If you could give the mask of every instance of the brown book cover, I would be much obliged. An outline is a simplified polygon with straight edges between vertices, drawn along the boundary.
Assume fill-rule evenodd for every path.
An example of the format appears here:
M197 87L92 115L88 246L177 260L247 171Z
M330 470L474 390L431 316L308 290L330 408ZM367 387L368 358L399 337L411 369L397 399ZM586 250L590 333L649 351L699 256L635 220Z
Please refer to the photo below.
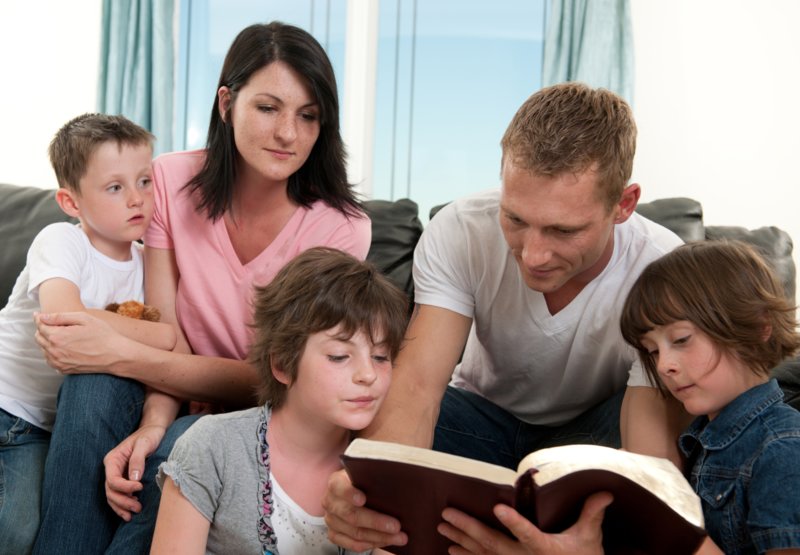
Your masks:
M594 492L610 491L615 499L606 510L603 527L605 552L612 554L632 554L677 555L694 553L705 536L700 500L675 466L665 460L592 445L566 446L540 450L523 459L517 471L457 456L391 443L356 439L341 458L354 485L366 494L368 507L399 519L410 540L406 546L383 548L398 555L446 554L450 542L436 531L444 507L456 508L499 530L507 531L494 516L492 510L497 503L504 503L514 507L544 531L559 532L571 526L579 515L585 499Z

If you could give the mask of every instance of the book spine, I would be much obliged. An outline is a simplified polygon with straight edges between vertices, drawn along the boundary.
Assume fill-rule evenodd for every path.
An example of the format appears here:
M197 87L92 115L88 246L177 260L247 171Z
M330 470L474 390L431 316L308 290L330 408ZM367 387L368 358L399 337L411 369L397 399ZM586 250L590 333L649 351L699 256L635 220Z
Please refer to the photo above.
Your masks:
M522 515L538 526L538 520L536 512L535 493L535 487L533 477L537 470L531 467L519 475L515 484L515 495L514 508Z

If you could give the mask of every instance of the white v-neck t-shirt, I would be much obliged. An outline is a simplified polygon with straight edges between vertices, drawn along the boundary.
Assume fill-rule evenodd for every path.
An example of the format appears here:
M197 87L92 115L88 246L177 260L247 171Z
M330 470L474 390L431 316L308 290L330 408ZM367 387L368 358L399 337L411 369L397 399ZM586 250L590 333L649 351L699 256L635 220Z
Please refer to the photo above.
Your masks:
M477 393L510 412L522 421L538 425L562 425L613 394L627 385L650 385L633 349L624 342L618 326L621 310L628 292L646 265L681 244L681 239L669 230L636 214L623 223L615 226L614 249L611 259L603 272L584 288L571 303L554 315L550 314L543 294L527 287L512 253L503 236L499 221L500 189L492 189L460 199L443 208L427 226L415 251L413 267L416 303L444 308L474 319L464 354L452 377L451 385Z

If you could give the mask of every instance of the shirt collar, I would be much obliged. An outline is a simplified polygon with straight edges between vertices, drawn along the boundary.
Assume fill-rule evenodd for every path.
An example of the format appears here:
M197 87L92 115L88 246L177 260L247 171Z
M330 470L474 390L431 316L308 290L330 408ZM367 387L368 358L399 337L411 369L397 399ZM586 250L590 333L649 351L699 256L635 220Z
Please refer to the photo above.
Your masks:
M722 409L714 420L709 421L707 415L696 418L685 432L679 437L679 445L684 454L688 455L696 443L700 443L705 450L723 449L732 442L760 415L771 406L783 399L783 393L776 380L772 378L767 382L747 390Z

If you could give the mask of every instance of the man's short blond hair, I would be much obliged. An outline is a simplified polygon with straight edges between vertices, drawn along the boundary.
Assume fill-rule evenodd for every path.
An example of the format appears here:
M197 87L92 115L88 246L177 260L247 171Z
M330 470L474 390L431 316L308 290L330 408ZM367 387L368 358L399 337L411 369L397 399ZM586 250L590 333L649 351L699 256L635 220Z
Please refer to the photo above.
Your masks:
M636 142L637 131L631 109L624 99L606 89L594 89L582 83L570 82L541 89L526 100L514 116L502 139L503 163L510 162L517 168L530 171L537 175L554 176L566 173L580 173L594 168L598 177L598 194L609 210L618 202L631 175Z

